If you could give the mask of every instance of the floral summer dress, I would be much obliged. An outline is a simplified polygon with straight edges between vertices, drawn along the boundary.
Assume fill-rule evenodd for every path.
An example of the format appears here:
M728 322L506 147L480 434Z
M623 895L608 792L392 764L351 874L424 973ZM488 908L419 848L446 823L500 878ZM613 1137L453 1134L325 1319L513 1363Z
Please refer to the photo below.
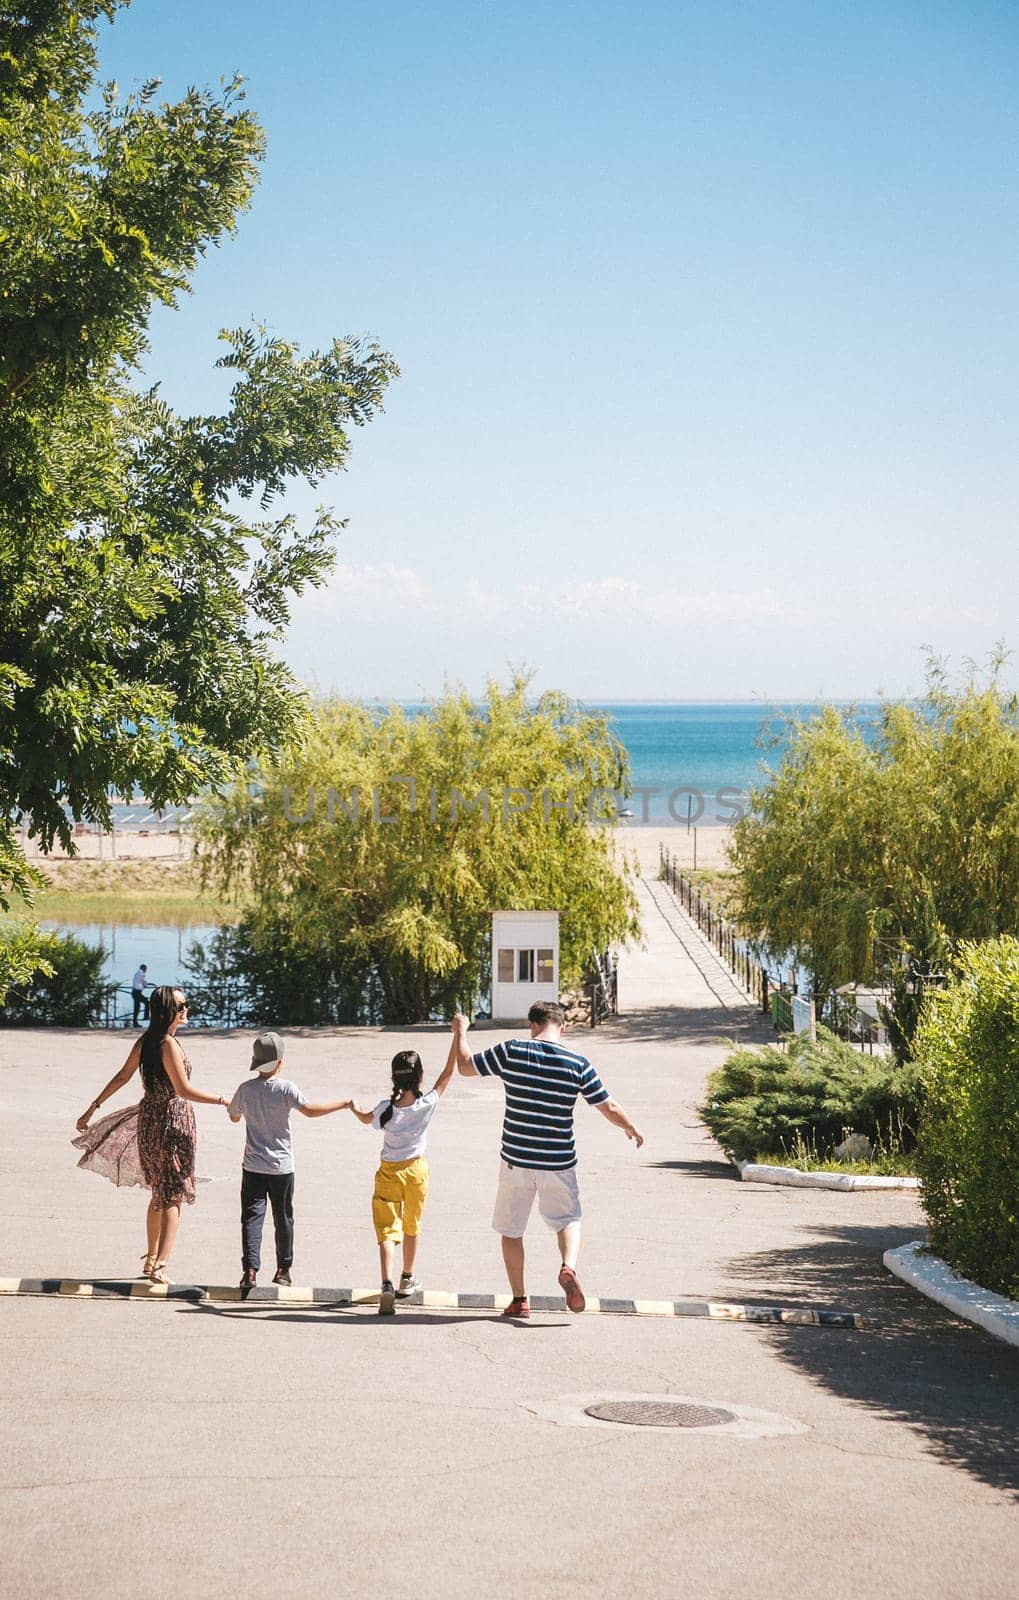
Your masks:
M159 1207L195 1203L196 1122L192 1104L175 1095L165 1071L160 1067L155 1086L146 1090L140 1103L101 1119L72 1141L74 1147L84 1151L77 1167L102 1175L118 1186L139 1186L151 1189L154 1200ZM184 1070L190 1080L192 1066L184 1055Z

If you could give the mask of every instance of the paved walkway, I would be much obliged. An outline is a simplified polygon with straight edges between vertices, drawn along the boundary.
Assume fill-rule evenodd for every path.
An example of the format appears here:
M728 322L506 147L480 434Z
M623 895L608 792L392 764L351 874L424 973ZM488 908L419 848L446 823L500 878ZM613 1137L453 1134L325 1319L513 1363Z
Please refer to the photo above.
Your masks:
M643 948L624 951L620 960L620 1010L624 1015L667 1007L686 1009L718 1008L724 1011L745 1011L751 1004L730 971L663 881L644 875L636 882L644 940ZM682 1020L677 1017L677 1032L682 1028Z
M718 961L654 883L642 884L648 947L623 962L624 1017L577 1038L647 1136L639 1152L599 1115L577 1109L586 1231L581 1274L586 1292L599 1299L780 1305L805 1312L834 1306L879 1323L877 1329L668 1316L536 1314L529 1323L507 1323L494 1308L407 1306L381 1320L370 1306L173 1304L70 1294L0 1296L2 1455L0 1459L0 1555L8 1592L27 1597L222 1595L380 1598L403 1586L424 1600L474 1600L479 1590L566 1600L622 1589L635 1597L879 1600L1013 1600L1019 1549L1019 1354L945 1315L882 1270L881 1251L919 1236L923 1221L913 1196L784 1190L741 1184L696 1117L706 1080L733 1038L767 1038L770 1030L726 987ZM0 1032L0 1276L122 1281L141 1255L144 1196L77 1173L70 1141L74 1118L124 1057L123 1035ZM425 1288L504 1293L499 1247L489 1228L501 1113L498 1084L456 1079L430 1132L432 1189L418 1261ZM376 1267L368 1204L378 1139L345 1115L297 1124L297 1283L370 1284ZM218 1108L199 1107L199 1203L184 1217L172 1274L179 1283L237 1282L240 1134ZM414 1046L437 1073L447 1046L443 1030L285 1030L288 1072L311 1098L380 1098L395 1050ZM666 1396L764 1418L758 1436L593 1424L584 1407L623 1395ZM245 1076L250 1035L191 1040L196 1086L225 1095ZM536 1221L527 1235L529 1287L536 1296L557 1294L555 1243Z

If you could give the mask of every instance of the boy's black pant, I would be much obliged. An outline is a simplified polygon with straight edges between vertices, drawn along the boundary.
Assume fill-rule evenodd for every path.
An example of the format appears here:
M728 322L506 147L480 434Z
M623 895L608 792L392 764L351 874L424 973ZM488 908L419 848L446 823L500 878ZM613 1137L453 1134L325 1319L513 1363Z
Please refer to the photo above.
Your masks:
M267 1200L271 1203L275 1235L276 1264L278 1270L289 1270L293 1261L294 1216L293 1209L294 1173L264 1174L243 1169L241 1192L242 1230L242 1269L259 1270L263 1227Z

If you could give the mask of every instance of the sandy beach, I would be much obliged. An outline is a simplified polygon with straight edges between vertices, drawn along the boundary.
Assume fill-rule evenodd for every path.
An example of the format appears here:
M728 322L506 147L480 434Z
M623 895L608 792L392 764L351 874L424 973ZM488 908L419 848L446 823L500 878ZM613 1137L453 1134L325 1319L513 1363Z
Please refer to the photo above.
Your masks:
M657 876L661 849L668 850L682 868L724 872L728 868L727 851L732 829L722 826L692 828L637 824L619 827L615 836L620 851L636 854L643 875ZM162 832L119 829L114 836L84 830L75 837L78 858L91 861L158 860L174 861L190 859L194 851L194 840L186 831ZM24 843L28 859L36 863L71 859L58 846L45 857L39 850L37 841L29 839Z
M38 840L30 837L22 841L27 859L37 865L74 859L93 861L156 860L174 861L190 859L194 852L194 839L185 831L162 832L119 829L112 835L83 828L75 831L75 856L55 844L51 851L44 854L40 849Z
M682 869L689 870L729 871L727 852L732 829L722 826L693 828L688 832L685 827L662 827L650 824L620 828L616 835L617 846L622 852L635 854L643 876L657 877L662 851L668 851Z

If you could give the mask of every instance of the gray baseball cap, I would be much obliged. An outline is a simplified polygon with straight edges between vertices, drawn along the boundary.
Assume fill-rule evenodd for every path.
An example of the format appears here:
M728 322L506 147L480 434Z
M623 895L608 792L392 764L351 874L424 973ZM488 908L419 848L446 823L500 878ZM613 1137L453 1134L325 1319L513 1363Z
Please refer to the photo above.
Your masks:
M276 1032L267 1031L258 1035L253 1044L252 1058L250 1070L261 1070L266 1067L275 1065L283 1056L283 1041Z

